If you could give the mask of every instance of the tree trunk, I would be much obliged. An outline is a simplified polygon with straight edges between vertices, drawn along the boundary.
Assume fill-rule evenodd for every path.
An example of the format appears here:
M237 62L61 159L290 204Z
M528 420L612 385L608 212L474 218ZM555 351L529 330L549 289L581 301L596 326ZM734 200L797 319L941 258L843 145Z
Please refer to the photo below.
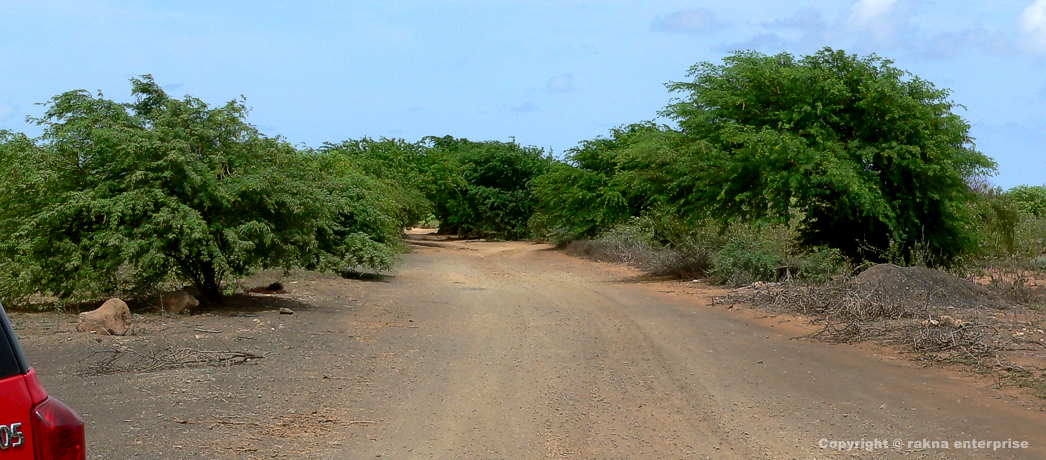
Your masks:
M219 280L217 278L213 263L208 262L202 264L200 271L202 275L202 285L198 285L197 287L208 301L216 305L223 303L224 298L222 294Z

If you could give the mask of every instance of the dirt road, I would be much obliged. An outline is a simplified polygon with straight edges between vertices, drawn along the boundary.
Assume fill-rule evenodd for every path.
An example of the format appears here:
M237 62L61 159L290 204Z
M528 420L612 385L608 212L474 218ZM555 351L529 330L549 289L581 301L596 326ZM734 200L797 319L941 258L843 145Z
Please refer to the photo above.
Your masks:
M181 319L145 317L138 336L120 340L139 347L160 339L205 348L243 348L266 356L247 365L77 376L105 344L70 332L67 318L17 314L28 350L50 391L87 414L90 458L180 458L605 459L1046 458L1046 417L1033 400L942 369L926 369L888 352L795 339L805 330L794 319L708 305L714 289L695 283L637 281L637 273L625 268L575 259L536 244L422 241L393 277L368 282L300 274L287 281L291 298L274 297L250 315L231 316L228 311ZM1028 448L983 447L978 441L1028 442ZM852 441L865 441L849 450L822 448ZM291 306L295 315L278 315L274 306ZM948 448L919 445L923 441L948 441Z

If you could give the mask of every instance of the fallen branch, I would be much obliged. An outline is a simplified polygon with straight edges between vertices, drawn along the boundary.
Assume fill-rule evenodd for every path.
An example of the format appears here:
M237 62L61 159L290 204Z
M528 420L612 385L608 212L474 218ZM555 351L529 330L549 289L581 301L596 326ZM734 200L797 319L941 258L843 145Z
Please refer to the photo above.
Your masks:
M152 372L179 368L213 366L225 366L243 364L250 361L264 358L265 356L242 351L220 350L200 350L202 349L165 347L155 350L143 351L125 345L113 344L112 350L96 351L93 356L104 356L103 358L87 365L80 375L108 375L120 373L137 373Z

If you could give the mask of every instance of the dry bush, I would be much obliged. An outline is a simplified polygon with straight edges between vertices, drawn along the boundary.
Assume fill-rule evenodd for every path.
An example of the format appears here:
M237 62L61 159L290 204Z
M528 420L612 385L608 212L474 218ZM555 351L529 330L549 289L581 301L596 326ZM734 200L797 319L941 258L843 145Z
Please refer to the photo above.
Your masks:
M834 321L862 321L893 320L924 315L925 309L910 302L897 302L895 296L889 293L882 287L863 288L853 279L821 285L806 285L790 283L758 283L739 290L739 299L758 305L770 306L776 309L821 317Z
M942 354L975 359L996 357L1006 344L1000 343L1001 335L993 334L990 326L977 324L949 325L940 324L934 325L928 322L928 324L911 325L901 334L908 339L912 349L935 358L942 358Z
M997 261L969 271L971 276L987 280L985 287L994 294L1014 304L1026 306L1035 309L1042 309L1046 304L1046 286L1040 281L1046 278L1046 272L1034 269L1026 269L1020 261L1012 260L1006 261Z
M605 262L622 262L657 276L697 277L705 276L711 265L711 253L697 248L678 249L665 247L659 247L640 238L623 237L619 235L592 240L578 240L570 242L565 248L565 253Z
M900 268L887 266L847 280L820 285L804 285L793 283L757 283L735 291L717 302L744 302L769 309L812 316L824 326L812 337L832 342L850 343L873 340L904 347L928 360L966 363L985 368L996 366L1000 352L1015 347L1015 341L981 319L987 312L996 311L1005 305L968 281L937 271L919 267Z

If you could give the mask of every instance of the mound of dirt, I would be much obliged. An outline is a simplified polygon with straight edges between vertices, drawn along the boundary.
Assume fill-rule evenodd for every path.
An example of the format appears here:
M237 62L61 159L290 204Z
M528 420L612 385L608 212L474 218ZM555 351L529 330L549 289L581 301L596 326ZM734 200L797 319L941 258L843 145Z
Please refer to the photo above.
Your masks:
M928 307L943 307L972 308L985 306L998 309L1011 308L1009 304L975 283L939 270L922 267L902 267L891 264L880 264L867 269L856 277L854 281L860 291L877 291L899 304L918 305Z

